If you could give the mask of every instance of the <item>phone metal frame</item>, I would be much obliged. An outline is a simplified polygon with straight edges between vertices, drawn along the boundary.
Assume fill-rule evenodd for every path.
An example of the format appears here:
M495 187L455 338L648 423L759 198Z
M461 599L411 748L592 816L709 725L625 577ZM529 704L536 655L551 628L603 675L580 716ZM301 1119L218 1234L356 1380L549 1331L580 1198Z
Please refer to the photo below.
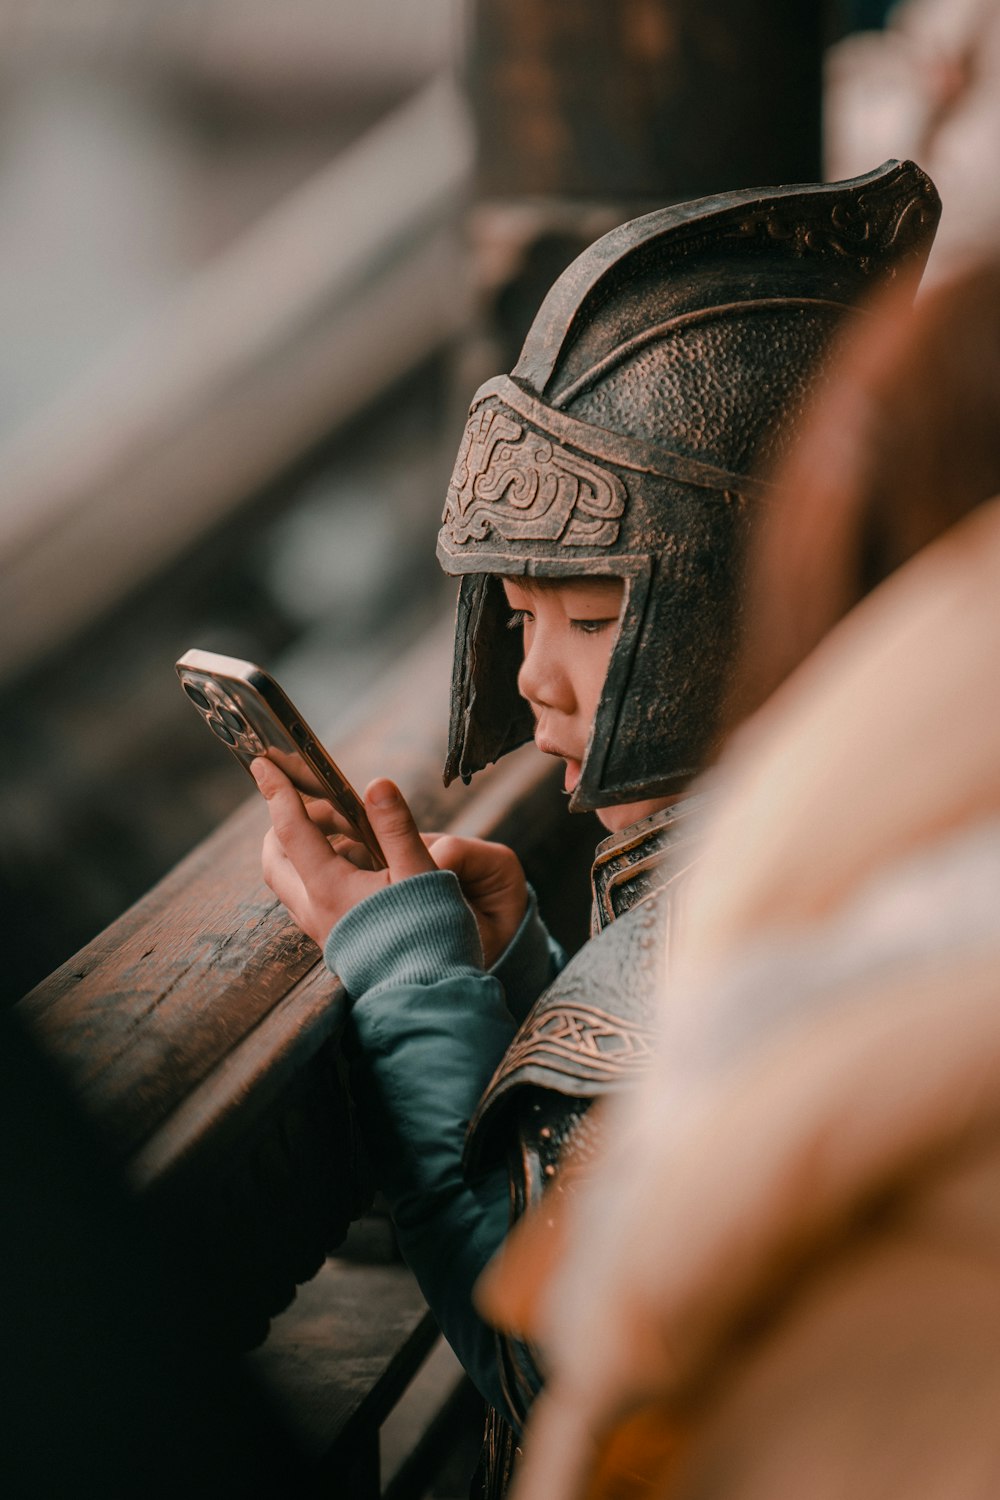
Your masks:
M301 793L327 799L348 822L359 841L366 847L377 869L387 868L384 855L372 829L360 797L326 751L299 711L272 677L255 663L200 649L187 650L174 664L185 695L219 741L225 745L248 773L253 760L264 755L281 768Z

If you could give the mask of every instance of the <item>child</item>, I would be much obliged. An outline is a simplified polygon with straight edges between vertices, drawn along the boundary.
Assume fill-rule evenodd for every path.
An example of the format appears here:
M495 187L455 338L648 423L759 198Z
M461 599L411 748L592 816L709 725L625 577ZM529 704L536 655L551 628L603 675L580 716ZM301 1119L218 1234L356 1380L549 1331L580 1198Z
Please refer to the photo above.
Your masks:
M749 508L767 489L750 472L782 451L842 314L874 285L925 259L938 213L934 188L913 164L891 164L851 183L734 193L660 211L622 226L593 245L560 277L540 309L515 370L477 392L448 493L438 557L460 582L447 778L469 775L533 735L542 750L563 760L571 810L593 809L610 834L595 863L594 937L567 967L547 937L516 858L506 848L469 839L422 840L396 787L377 779L365 799L389 869L374 873L324 809L307 808L274 765L255 763L274 823L264 847L264 877L348 988L360 1067L357 1100L379 1181L391 1207L401 1245L447 1338L487 1400L519 1425L538 1381L527 1349L495 1340L471 1307L472 1286L517 1212L557 1173L560 1147L596 1095L627 1085L649 1057L649 1002L675 875L688 857L691 804L679 799L707 753L738 619L737 588Z
M1000 546L1000 256L936 283L913 310L902 286L878 305L802 432L751 548L746 589L749 618L726 703L755 716L722 754L697 870L686 893L678 969L656 1061L604 1132L602 1166L573 1197L557 1279L538 1285L552 1264L550 1223L534 1223L543 1253L524 1236L493 1283L491 1310L545 1337L546 1413L534 1415L519 1496L717 1494L722 1453L727 1500L759 1495L969 1497L993 1493L1000 1466L1000 1242L994 1230L1000 1171L998 1122L1000 925L1000 702L994 689L1000 638L996 591Z

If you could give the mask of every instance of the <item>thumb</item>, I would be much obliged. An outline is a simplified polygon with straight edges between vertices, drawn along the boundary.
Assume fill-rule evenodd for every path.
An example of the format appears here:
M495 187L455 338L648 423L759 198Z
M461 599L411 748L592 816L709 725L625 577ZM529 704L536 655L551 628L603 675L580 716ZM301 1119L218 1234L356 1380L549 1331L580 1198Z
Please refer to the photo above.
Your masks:
M380 778L372 782L365 791L365 802L369 820L383 851L391 880L395 881L437 869L436 865L424 843L407 804L401 793L391 780Z

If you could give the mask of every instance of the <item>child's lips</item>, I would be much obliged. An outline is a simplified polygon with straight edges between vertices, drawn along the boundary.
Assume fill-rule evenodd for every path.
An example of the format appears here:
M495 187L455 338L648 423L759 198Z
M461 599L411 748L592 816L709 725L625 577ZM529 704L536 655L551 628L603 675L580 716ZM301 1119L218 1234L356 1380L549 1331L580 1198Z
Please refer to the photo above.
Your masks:
M571 793L579 783L582 766L581 761L554 743L539 736L536 740L537 747L542 753L565 760L566 766L564 780L564 786L567 793Z

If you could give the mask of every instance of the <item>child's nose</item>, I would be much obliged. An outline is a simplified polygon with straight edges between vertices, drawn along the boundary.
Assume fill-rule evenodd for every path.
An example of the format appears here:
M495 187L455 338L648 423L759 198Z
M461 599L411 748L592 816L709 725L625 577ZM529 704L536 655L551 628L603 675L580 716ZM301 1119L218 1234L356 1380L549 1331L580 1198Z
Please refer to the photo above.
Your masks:
M571 680L558 651L553 649L551 641L547 640L545 633L536 629L530 644L526 641L524 658L518 674L517 684L520 695L538 707L554 709L567 714L573 713L575 703Z

